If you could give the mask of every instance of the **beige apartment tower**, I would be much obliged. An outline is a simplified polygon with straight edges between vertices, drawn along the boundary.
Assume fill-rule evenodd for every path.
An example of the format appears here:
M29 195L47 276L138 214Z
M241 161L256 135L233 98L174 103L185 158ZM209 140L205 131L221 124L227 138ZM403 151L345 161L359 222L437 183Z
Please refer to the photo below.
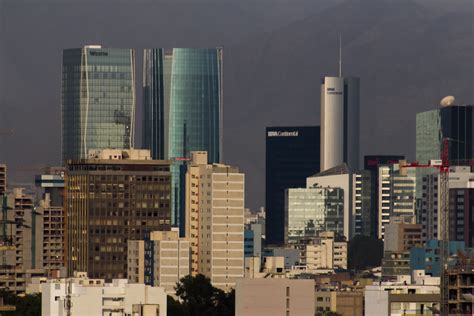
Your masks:
M166 293L174 295L176 290L174 288L180 279L190 274L190 242L185 238L179 238L179 231L174 229L171 231L154 231L144 240L128 240L128 278L130 283L144 283L148 285L156 286L165 288Z
M186 174L186 236L191 242L192 275L200 273L210 278L213 285L224 290L229 290L235 286L236 280L244 276L244 199L245 179L244 174L239 172L239 168L221 164L207 164L207 152L192 152L192 158Z

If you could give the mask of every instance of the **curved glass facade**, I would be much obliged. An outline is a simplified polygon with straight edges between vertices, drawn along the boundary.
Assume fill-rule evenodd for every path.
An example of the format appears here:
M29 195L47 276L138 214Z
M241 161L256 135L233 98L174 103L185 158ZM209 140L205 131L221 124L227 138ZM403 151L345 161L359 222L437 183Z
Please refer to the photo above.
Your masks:
M173 174L172 209L172 223L178 226L181 206L180 198L181 182L180 170L186 170L183 167L185 159L189 159L192 151L207 151L209 163L221 162L222 153L222 48L175 48L170 50L164 49L147 49L144 53L144 146L151 150L154 159L169 159L175 161L171 169Z
M130 49L106 49L95 46L87 46L79 49L67 49L63 51L62 106L62 136L63 160L85 158L89 149L119 148L127 149L133 147L134 112L135 106L134 50Z

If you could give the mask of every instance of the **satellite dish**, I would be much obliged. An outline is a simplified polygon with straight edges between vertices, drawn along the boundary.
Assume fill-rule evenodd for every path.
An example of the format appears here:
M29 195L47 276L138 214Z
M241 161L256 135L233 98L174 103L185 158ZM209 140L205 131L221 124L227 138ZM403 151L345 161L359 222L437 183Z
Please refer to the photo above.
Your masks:
M453 96L447 96L442 99L441 99L440 103L441 107L445 107L450 106L455 104L455 97Z

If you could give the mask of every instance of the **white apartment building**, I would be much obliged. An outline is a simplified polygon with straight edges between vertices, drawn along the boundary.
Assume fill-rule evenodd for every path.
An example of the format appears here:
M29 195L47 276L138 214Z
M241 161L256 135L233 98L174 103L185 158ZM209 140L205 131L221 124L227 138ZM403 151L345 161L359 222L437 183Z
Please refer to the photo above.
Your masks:
M182 278L190 274L191 259L190 246L190 241L184 238L179 238L179 233L176 229L172 231L151 231L149 240L128 240L128 256L127 260L128 266L128 279L130 283L144 283L149 285L163 287L168 294L174 294L176 283Z
M245 177L236 167L220 164L207 164L207 152L192 152L192 159L186 175L186 237L190 238L192 251L192 274L200 273L210 278L213 285L224 290L230 290L235 284L236 280L244 276L244 201Z
M378 170L378 207L379 211L378 228L378 235L379 239L384 239L385 225L389 223L391 216L411 215L415 215L416 193L416 173L414 168L405 168L401 169L399 164L397 164L380 166Z
M320 238L314 240L314 243L306 245L305 253L306 257L306 264L308 272L315 272L319 270L347 269L347 242L343 241L335 241L335 236L334 232L324 232L320 234Z
M42 315L55 316L68 316L66 308L67 296L70 295L71 315L118 316L131 315L140 315L131 312L139 305L154 305L155 313L150 315L166 315L167 311L167 297L163 287L153 287L142 284L129 284L125 279L114 279L112 283L105 283L103 279L88 279L85 273L76 273L74 278L66 279L52 279L45 283L41 284L42 300Z
M417 315L427 315L436 314L435 311L439 311L440 307L440 291L439 284L434 284L428 278L425 284L407 284L407 282L385 283L377 285L370 285L366 286L364 294L365 300L365 315L390 316ZM436 279L439 283L439 278Z
M420 220L423 231L423 241L438 239L438 232L440 231L442 216L439 216L438 206L443 205L442 196L438 191L438 185L440 182L440 176L438 171L437 173L425 175L422 180L422 200ZM452 166L449 171L449 184L450 196L453 201L450 201L450 212L452 220L450 224L450 233L452 234L456 231L461 231L460 234L450 236L450 240L465 240L467 246L470 241L465 238L463 233L465 221L464 214L464 209L460 206L464 204L469 204L469 200L465 201L461 193L463 203L456 205L451 205L457 197L459 191L474 189L474 174L469 166Z

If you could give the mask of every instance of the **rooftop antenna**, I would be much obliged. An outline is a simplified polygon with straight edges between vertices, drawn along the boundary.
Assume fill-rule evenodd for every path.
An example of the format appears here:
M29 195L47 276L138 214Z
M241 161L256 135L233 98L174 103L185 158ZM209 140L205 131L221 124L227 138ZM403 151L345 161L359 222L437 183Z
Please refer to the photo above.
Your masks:
M342 37L340 34L339 43L339 77L342 77Z

